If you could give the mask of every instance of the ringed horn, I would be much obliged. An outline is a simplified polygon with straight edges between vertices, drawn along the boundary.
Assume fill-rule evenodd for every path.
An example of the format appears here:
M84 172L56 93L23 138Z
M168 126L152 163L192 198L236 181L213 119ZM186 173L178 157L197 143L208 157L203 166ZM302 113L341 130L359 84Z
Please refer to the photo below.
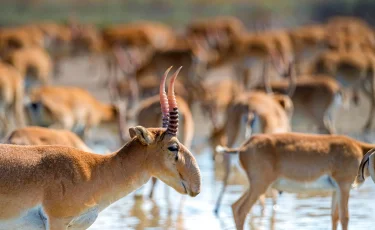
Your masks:
M166 79L170 70L171 70L173 66L171 66L171 67L167 69L162 78L162 80L160 86L160 101L162 113L162 126L163 128L167 128L167 133L172 135L175 136L177 135L178 127L178 108L175 96L174 89L174 84L179 72L181 71L182 65L172 76L168 89L168 97L165 91L165 85Z

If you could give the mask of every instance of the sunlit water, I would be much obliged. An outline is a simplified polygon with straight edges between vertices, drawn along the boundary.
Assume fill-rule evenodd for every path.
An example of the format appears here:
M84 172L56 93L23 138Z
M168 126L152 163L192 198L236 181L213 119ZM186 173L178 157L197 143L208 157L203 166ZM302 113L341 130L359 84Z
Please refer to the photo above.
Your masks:
M223 173L215 173L215 169L210 152L207 150L197 156L202 175L202 187L201 194L194 198L187 197L181 209L181 195L169 188L169 200L166 199L166 185L158 182L154 200L150 200L147 195L151 184L146 184L143 199L136 199L133 193L113 204L101 213L99 217L90 230L119 229L235 229L230 205L240 197L245 187L244 176L234 169L231 178L231 184L228 188L223 200L222 206L218 218L213 212L215 202L222 184L220 179ZM268 229L309 229L313 230L324 229L331 229L330 212L331 198L329 194L311 197L302 195L283 193L278 200L278 205L273 209L272 200L268 197L266 209L263 215L258 204L254 206L246 222L246 229L255 229L259 230ZM350 229L373 229L375 222L373 215L375 211L374 201L375 195L375 185L369 178L365 184L358 189L351 192L350 207Z
M114 203L100 214L97 220L89 229L94 230L141 229L208 229L235 229L230 206L234 202L239 198L247 185L243 176L236 170L232 170L228 188L223 200L222 206L218 217L214 216L213 209L222 184L223 171L220 165L214 165L210 149L206 148L202 151L194 151L202 173L202 186L201 193L195 198L186 197L183 207L180 209L181 195L169 188L169 200L166 200L165 185L161 182L157 184L154 200L147 199L147 194L151 184L146 184L143 199L135 199L133 193ZM278 206L273 209L271 199L267 199L267 205L263 216L258 204L254 205L245 224L245 229L261 230L266 229L284 230L297 229L310 230L331 229L330 213L331 199L329 194L322 196L311 196L283 193L278 199ZM349 225L351 230L374 229L375 221L373 215L375 211L375 184L369 178L361 188L352 191L349 203L350 218ZM345 133L360 138L354 135L364 123L369 109L369 100L361 100L361 108L354 107L349 111L339 110L339 118L336 122L339 133ZM78 63L82 64L83 60L75 60L67 63L66 72L63 77L57 80L56 84L73 85L81 85L102 99L107 98L107 92L103 90L98 90L98 86L92 81L88 84L87 78L77 78ZM107 133L100 132L92 135L106 137L104 142L96 142L90 146L98 152L108 152L107 146L113 146L113 138L108 136ZM207 121L194 115L194 121L201 137L207 135ZM315 128L305 122L304 116L293 119L295 124L304 124L298 131L314 132ZM221 70L212 75L217 78L228 75L228 72ZM373 138L364 140L375 143L375 135L369 135ZM88 75L82 67L82 72L82 76Z

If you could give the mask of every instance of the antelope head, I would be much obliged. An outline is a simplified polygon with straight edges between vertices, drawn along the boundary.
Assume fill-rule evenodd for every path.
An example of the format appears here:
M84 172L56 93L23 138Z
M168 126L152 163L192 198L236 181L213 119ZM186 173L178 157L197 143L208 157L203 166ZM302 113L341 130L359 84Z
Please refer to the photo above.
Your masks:
M160 86L160 101L162 113L162 128L146 128L139 126L134 127L129 129L131 138L137 138L140 143L145 146L147 152L151 153L148 169L151 175L161 180L173 188L180 193L195 196L200 193L201 179L199 167L192 153L177 139L178 123L178 108L175 97L174 90L174 84L177 76L182 67L179 68L172 76L168 90L168 96L165 91L165 83L168 73L172 67L170 67L165 73L162 78Z

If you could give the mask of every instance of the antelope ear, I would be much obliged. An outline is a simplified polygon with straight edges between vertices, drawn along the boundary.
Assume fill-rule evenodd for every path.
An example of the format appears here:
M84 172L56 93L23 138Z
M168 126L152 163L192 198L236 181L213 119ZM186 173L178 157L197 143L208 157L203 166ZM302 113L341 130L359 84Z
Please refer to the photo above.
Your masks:
M142 144L147 145L149 145L153 143L154 142L154 138L151 132L150 132L144 127L140 126L136 126L136 127L129 128L129 133L131 138L135 137L135 136L140 140Z

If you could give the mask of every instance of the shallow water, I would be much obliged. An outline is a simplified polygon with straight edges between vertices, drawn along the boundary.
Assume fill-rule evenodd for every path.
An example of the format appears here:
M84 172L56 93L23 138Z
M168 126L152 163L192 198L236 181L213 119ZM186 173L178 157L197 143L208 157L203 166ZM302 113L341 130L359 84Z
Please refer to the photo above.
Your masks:
M245 179L238 170L232 170L230 184L224 197L218 218L214 215L213 210L218 193L221 188L221 183L222 171L220 167L216 170L211 158L211 153L207 150L197 156L202 175L202 191L196 198L185 197L184 205L180 209L181 195L169 187L169 200L166 199L166 185L162 183L157 184L154 201L146 197L150 187L149 183L145 186L143 199L136 199L133 193L113 204L101 213L99 217L90 230L119 229L235 229L230 206L234 202L240 197L245 187ZM245 225L247 229L254 229L258 230L269 229L275 230L282 229L305 229L309 230L330 229L330 211L331 199L330 194L318 196L310 196L284 193L279 197L277 206L272 207L272 201L269 197L266 202L266 209L262 216L260 207L257 203L249 215ZM369 178L365 184L358 189L351 192L350 207L350 229L372 229L375 224L375 219L372 215L375 211L374 201L375 193L375 185Z
M180 208L181 195L177 193L172 189L168 188L170 200L166 200L165 185L161 182L157 184L154 201L146 197L151 184L146 184L143 199L135 199L133 193L114 203L100 214L97 220L89 229L93 230L146 229L235 229L230 206L234 202L240 197L246 186L245 179L237 170L232 170L228 188L223 200L218 218L214 215L213 211L216 200L222 184L223 171L220 166L213 163L210 149L205 149L199 153L194 151L202 173L202 185L201 194L194 198L186 197L184 205ZM283 193L278 199L278 205L273 209L271 199L267 199L265 212L263 216L258 204L254 205L253 209L246 220L245 229L262 230L269 229L276 230L293 229L316 230L331 228L330 214L331 198L329 194L324 196L311 196ZM361 188L351 191L351 198L349 202L350 219L349 226L351 230L374 229L375 219L371 214L375 212L375 185L369 178ZM367 111L369 111L369 103L366 99L361 101L360 107L353 107L348 111L341 108L338 112L338 118L336 122L338 133L344 133L369 142L375 142L375 133L366 136L358 135L367 117ZM55 84L78 85L87 89L102 100L108 100L108 94L106 89L98 89L98 84L93 81L91 77L89 82L86 77L77 78L77 71L81 71L80 77L87 75L84 64L85 59L66 62L64 77L56 80ZM93 143L89 146L98 152L108 152L107 146L118 146L115 142L116 137L110 136L108 127L103 131L97 132L92 135ZM208 130L206 120L194 113L194 121L196 130L200 137L195 138L195 145L206 142L202 137L206 136ZM315 132L316 128L305 120L304 116L293 117L294 130L301 132ZM228 71L220 70L211 74L215 79L230 76Z

